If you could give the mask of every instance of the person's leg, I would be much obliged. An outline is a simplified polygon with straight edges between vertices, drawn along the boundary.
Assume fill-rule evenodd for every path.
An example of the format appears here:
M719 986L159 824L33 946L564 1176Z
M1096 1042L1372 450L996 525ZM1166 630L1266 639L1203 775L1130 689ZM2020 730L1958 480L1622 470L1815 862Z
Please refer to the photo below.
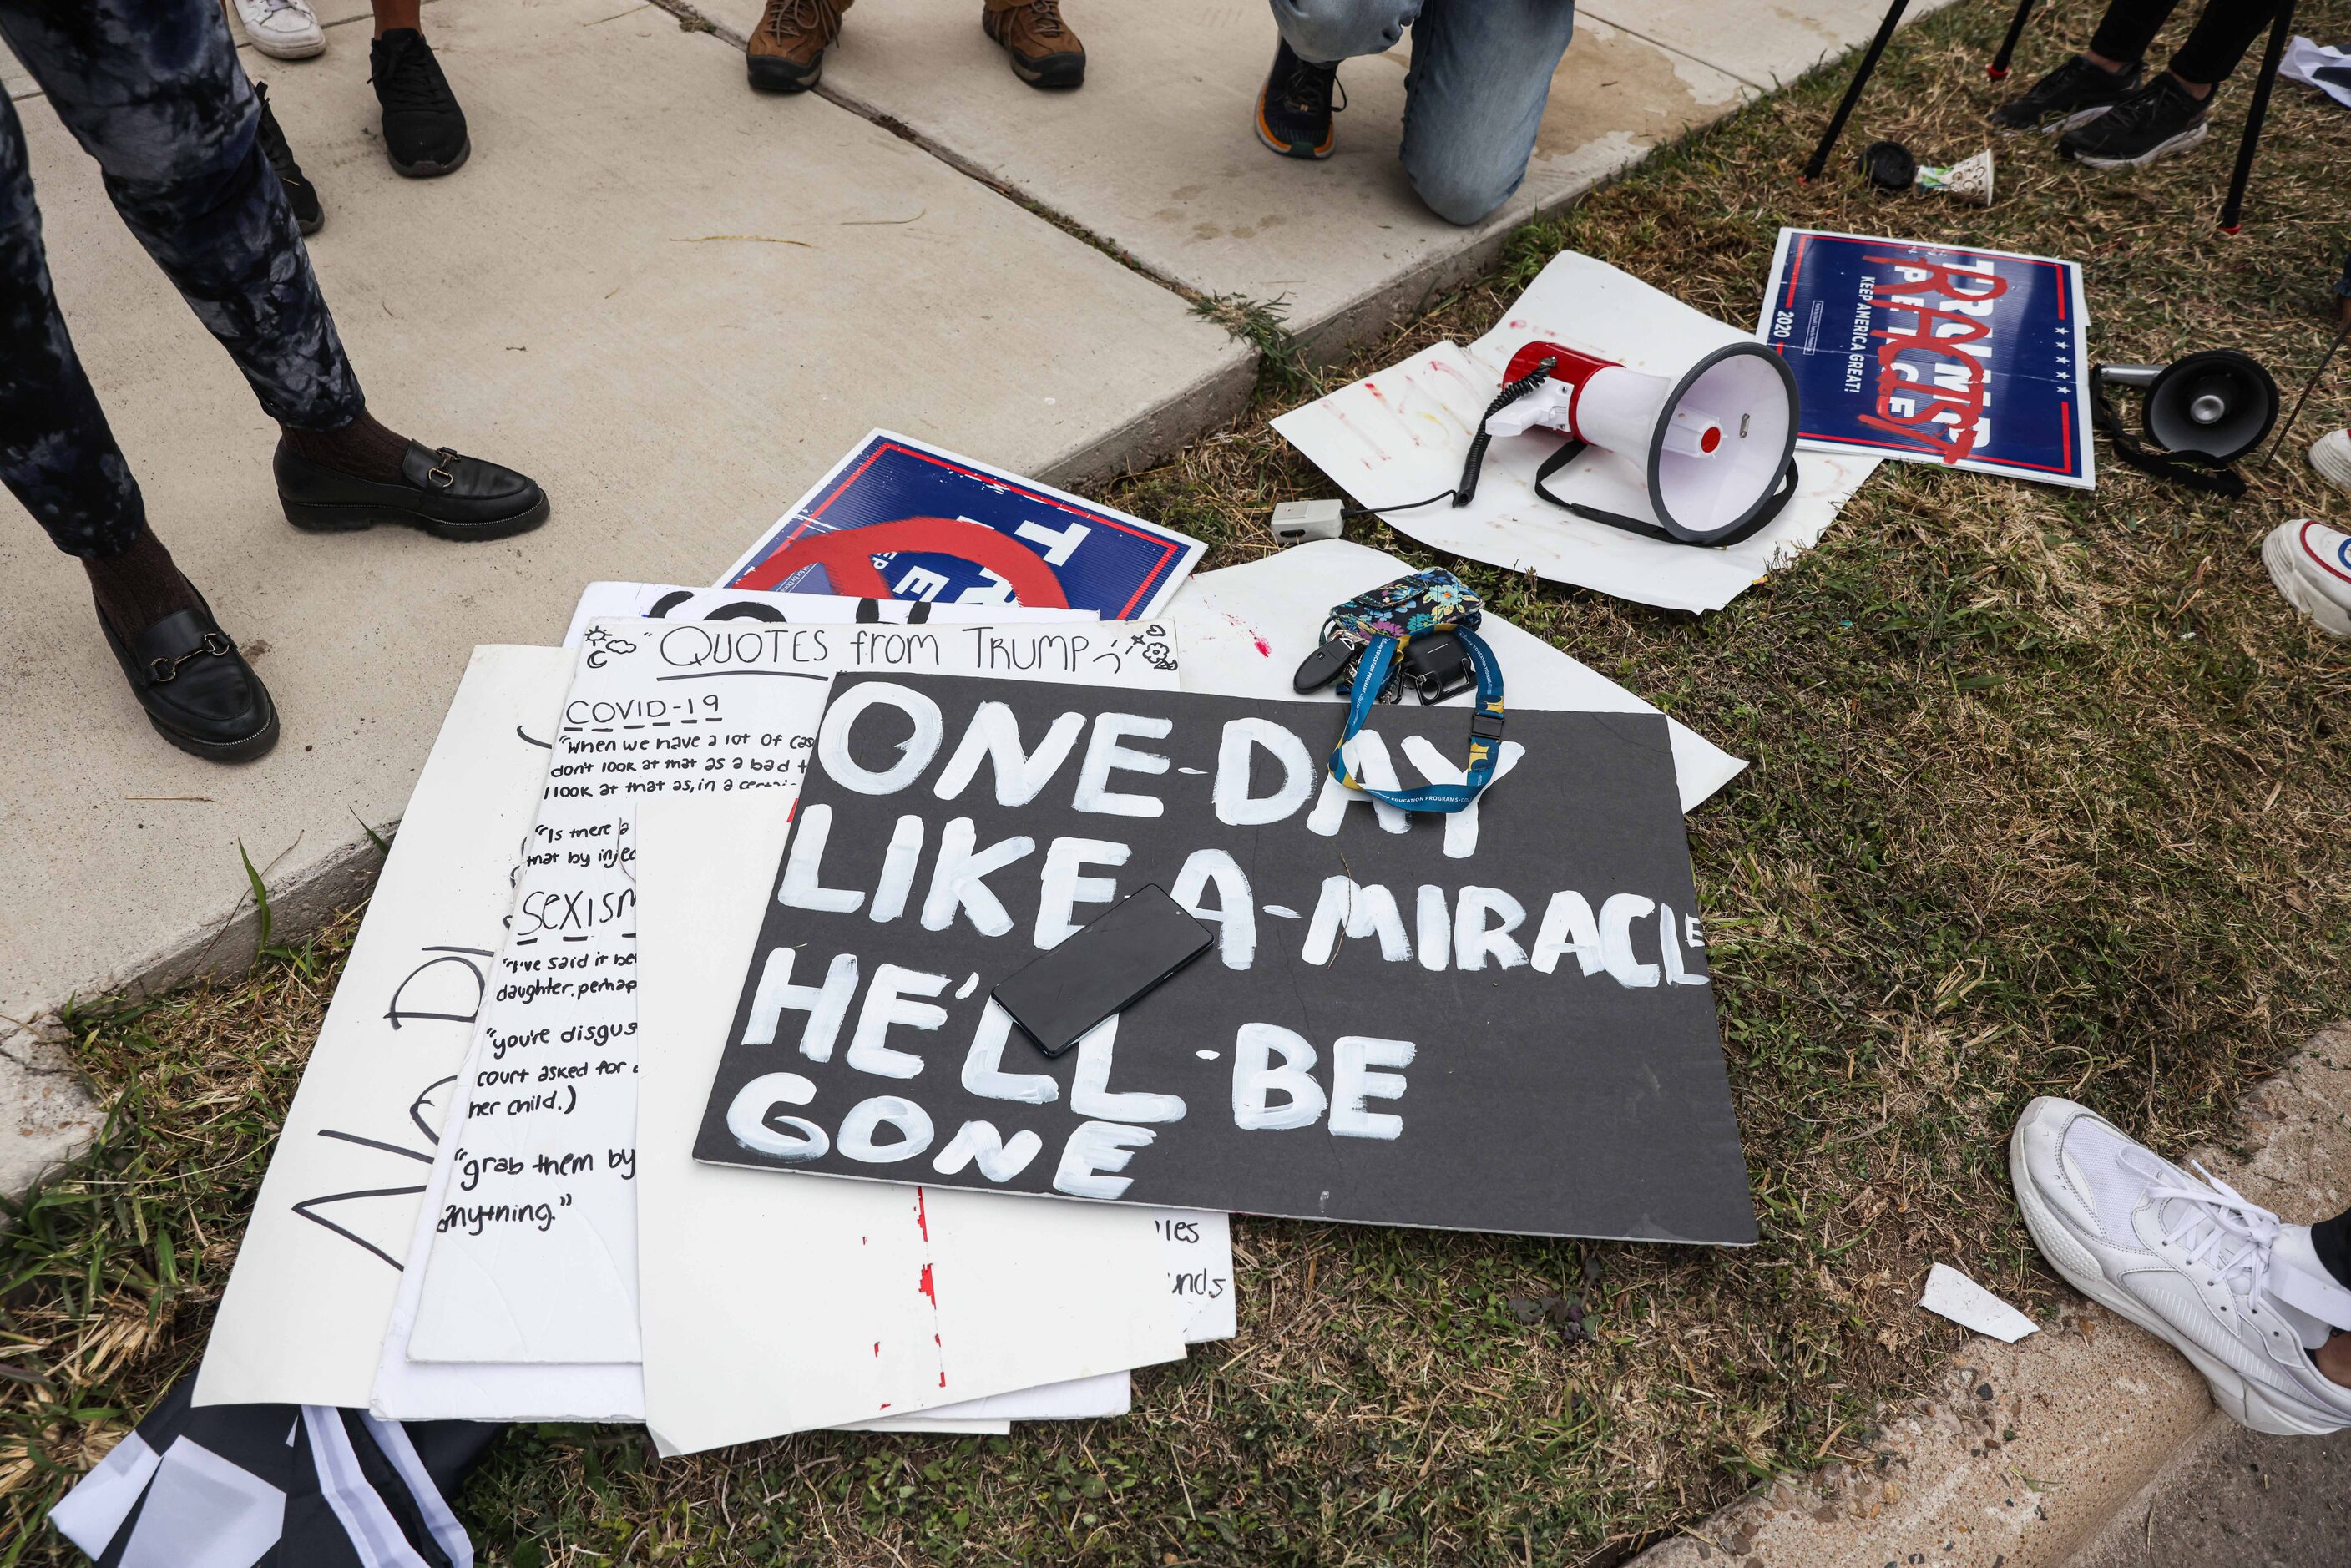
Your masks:
M1283 156L1309 160L1328 159L1335 147L1334 106L1345 107L1336 78L1340 61L1393 49L1421 11L1423 0L1270 0L1279 33L1275 59L1258 99L1254 131L1263 145Z
M423 34L420 0L374 0L374 35L370 52L371 78L381 109L381 129L386 155L396 172L417 179L454 172L471 155L466 120Z
M2275 16L2274 0L2208 0L2191 33L2168 63L2169 74L2187 87L2192 96L2201 99L2231 74Z
M141 492L71 342L48 273L22 128L12 103L0 97L0 481L33 514L61 550L81 559L103 632L155 727L182 749L218 761L247 760L269 750L278 733L277 715L266 690L147 523ZM14 43L31 36L21 5L0 4L0 28ZM59 57L34 43L19 52L49 69L44 86L58 75Z
M1270 0L1270 6L1283 42L1300 59L1318 65L1334 65L1348 58L1382 54L1395 47L1422 9L1422 0Z
M246 375L264 410L285 427L319 432L347 425L363 413L364 400L334 328L277 175L257 141L258 103L237 61L225 19L214 0L85 0L71 6L0 0L0 23L66 126L98 163L118 214Z
M1475 224L1499 207L1520 187L1537 139L1553 75L1572 38L1573 0L1430 0L1415 23L1401 155L1405 168L1424 202L1441 217L1458 225Z
M2143 63L2147 48L2177 5L2179 0L2112 0L2082 57L2109 73ZM2219 0L2224 5L2231 0Z

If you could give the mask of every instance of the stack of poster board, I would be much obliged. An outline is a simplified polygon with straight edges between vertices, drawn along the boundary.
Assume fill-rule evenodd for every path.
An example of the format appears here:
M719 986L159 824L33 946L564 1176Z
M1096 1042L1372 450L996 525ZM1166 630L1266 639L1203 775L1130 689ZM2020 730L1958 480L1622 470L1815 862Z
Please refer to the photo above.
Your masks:
M795 540L859 525L854 480L933 486L941 455L878 431L713 590L594 583L559 648L477 648L410 803L271 1164L197 1382L196 1403L366 1406L381 1417L643 1421L670 1453L828 1427L1001 1432L1010 1421L1123 1414L1133 1373L1238 1330L1228 1214L1739 1243L1753 1233L1680 817L1744 766L1555 649L1489 618L1514 701L1501 777L1473 812L1413 820L1340 789L1322 769L1341 711L1286 691L1329 603L1400 574L1401 562L1337 540L1185 581L1198 544L959 459L964 494L920 499L1071 570L1064 606L1027 609L915 548L878 553L896 601L742 585ZM1144 882L1160 883L1218 935L1210 956L1051 1063L989 1010L992 985ZM1359 767L1443 779L1466 728L1459 706L1386 710L1355 744ZM780 1158L737 1134L795 1117L827 1129L825 1158Z

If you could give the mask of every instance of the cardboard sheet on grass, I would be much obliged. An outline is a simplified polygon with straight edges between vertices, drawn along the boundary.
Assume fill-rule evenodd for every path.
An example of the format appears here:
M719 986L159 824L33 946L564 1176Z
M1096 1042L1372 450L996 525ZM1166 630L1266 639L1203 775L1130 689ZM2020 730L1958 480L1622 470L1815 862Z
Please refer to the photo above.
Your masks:
M641 1358L636 1289L634 807L643 800L718 800L750 792L787 812L827 682L835 668L1003 668L1033 679L1113 678L1173 685L1171 636L1164 624L918 629L606 622L590 624L560 720L512 918L413 1240L377 1394L389 1406L400 1367L421 1363L637 1363ZM1090 1370L1162 1360L1175 1335L1159 1244L1149 1230L1128 1226L1114 1238L1040 1228L1020 1244L1092 1257L1095 1296L1075 1312L1058 1348ZM974 1375L959 1393L898 1401L900 1408L1011 1390L1017 1384ZM981 1361L990 1347L948 1342L942 1354Z
M198 1405L307 1404L367 1406L446 1104L506 927L522 840L537 803L573 658L559 649L487 647L475 649L410 801L275 1151L196 1378ZM439 1414L630 1420L642 1417L641 1383L634 1365L502 1366L402 1363L394 1402ZM1229 1247L1223 1216L1202 1216L1184 1238L1164 1238L1170 1291L1187 1310L1186 1331L1202 1339L1231 1334ZM930 1430L1000 1431L1008 1420L1117 1414L1129 1403L1123 1374L942 1409L904 1423Z
M1656 606L1695 612L1719 609L1760 577L1815 544L1875 465L1874 456L1798 454L1798 490L1778 519L1745 542L1720 549L1663 543L1573 516L1534 495L1532 476L1565 438L1542 430L1492 441L1473 504L1402 507L1457 486L1470 441L1512 354L1531 340L1552 340L1656 374L1677 376L1702 355L1745 335L1605 263L1569 251L1554 258L1494 328L1465 349L1448 340L1274 420L1274 428L1351 496L1409 538L1467 558ZM1549 486L1567 498L1640 518L1652 516L1644 471L1633 461L1594 447L1560 471Z
M1320 642L1319 631L1331 606L1416 570L1394 557L1346 539L1308 543L1250 563L1197 575L1186 583L1173 607L1182 651L1181 686L1187 691L1248 697L1289 695L1291 674ZM1504 669L1510 712L1536 709L1657 714L1659 710L1540 638L1489 612L1479 630ZM1748 766L1678 722L1667 719L1682 809L1694 810ZM1344 713L1341 699L1329 688L1304 701L1323 706L1330 742L1336 740ZM1443 706L1465 729L1471 695L1463 693Z
M1652 716L1512 712L1493 784L1469 811L1409 818L1327 777L1328 707L1276 701L930 676L857 674L837 680L694 1151L705 1162L977 1189L1474 1230L1746 1244L1756 1233L1725 1075L1665 720ZM1144 883L1157 883L1216 931L1216 950L1050 1064L1015 1031L989 989ZM1355 742L1357 769L1374 785L1458 780L1467 734L1458 713L1387 707Z
M1801 398L1799 452L1873 455L2078 488L2095 487L2085 299L2079 264L2030 255L1818 231L1782 229L1755 335L1782 356L1797 378Z
M763 802L736 799L695 809L658 800L640 810L641 1145L676 1152L641 1166L639 1262L647 1426L664 1452L690 1452L880 1415L918 1390L948 1399L991 1383L1022 1385L1078 1370L1068 1338L1085 1342L1105 1260L1083 1247L1037 1245L1036 1204L946 1189L791 1180L701 1165L685 1158L734 1008L734 990L758 936L772 876L743 874L777 862L787 824ZM1126 1348L1094 1364L1109 1375L1019 1395L1019 1414L1116 1415L1127 1408ZM1134 1240L1134 1216L1102 1211L1054 1236L1096 1236L1113 1250ZM844 1270L883 1281L878 1291L841 1290ZM991 1400L955 1406L982 1416ZM1166 1303L1203 1301L1195 1290Z

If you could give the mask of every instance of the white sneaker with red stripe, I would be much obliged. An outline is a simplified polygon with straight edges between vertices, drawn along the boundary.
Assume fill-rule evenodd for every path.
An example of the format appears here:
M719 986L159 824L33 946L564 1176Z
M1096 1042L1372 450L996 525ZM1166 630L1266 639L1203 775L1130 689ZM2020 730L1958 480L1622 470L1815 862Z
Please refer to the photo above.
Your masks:
M2335 637L2351 637L2351 535L2311 518L2284 523L2269 533L2262 545L2262 559L2274 584L2287 601L2315 622L2325 631Z
M2046 1261L2083 1293L2179 1349L2210 1382L2218 1406L2243 1426L2274 1435L2318 1435L2351 1428L2351 1389L2325 1378L2306 1353L2325 1343L2333 1329L2351 1327L2351 1294L2319 1262L2307 1226L2286 1226L2198 1166L2193 1175L2162 1160L2077 1103L2044 1096L2028 1104L2011 1136L2009 1163L2022 1217Z
M2338 429L2322 435L2309 449L2308 458L2314 470L2338 488L2351 493L2351 430Z

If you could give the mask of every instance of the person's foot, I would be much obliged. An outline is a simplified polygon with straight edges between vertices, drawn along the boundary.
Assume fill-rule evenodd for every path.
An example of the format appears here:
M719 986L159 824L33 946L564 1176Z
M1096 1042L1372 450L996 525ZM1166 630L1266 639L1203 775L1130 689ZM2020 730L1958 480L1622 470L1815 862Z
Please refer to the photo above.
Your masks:
M271 109L266 83L256 82L253 87L260 106L256 139L280 183L302 235L316 234L323 225L323 209L315 187L305 177Z
M143 528L130 548L109 559L84 560L100 629L153 728L182 751L214 761L235 762L256 759L275 746L279 729L277 711L266 689L156 537Z
M2262 545L2262 559L2273 582L2289 603L2314 621L2324 632L2339 638L2351 637L2351 536L2314 520L2304 519L2284 523L2269 533Z
M2338 429L2322 435L2309 449L2308 459L2314 471L2338 489L2351 493L2351 430Z
M389 162L397 172L416 179L447 174L462 165L471 154L465 118L424 36L413 28L390 30L373 40L371 48L371 80L381 108L382 137Z
M2286 1225L2203 1171L2204 1180L2163 1161L2078 1103L2044 1096L2028 1104L2011 1138L2010 1166L2022 1216L2045 1260L2081 1292L2176 1347L2207 1377L2220 1408L2247 1427L2279 1435L2317 1435L2351 1427L2351 1390L2324 1376L2307 1354L2326 1343L2335 1324L2351 1323L2351 1294L2320 1263L2306 1227Z
M2138 85L2144 66L2137 63L2113 73L2075 55L2035 82L2024 94L1994 110L1989 119L1994 126L2011 132L2032 131L2054 135L2093 120L2124 99Z
M260 54L280 59L309 58L322 53L326 46L326 35L308 0L235 0L235 7L248 40Z
M762 16L747 40L746 57L749 85L754 90L783 94L801 93L816 86L821 75L824 52L838 39L848 0L768 0Z
M1028 0L1012 5L984 5L982 24L986 35L1007 51L1015 76L1039 89L1073 89L1082 84L1087 61L1083 45L1060 15L1059 0Z
M1288 157L1314 160L1328 159L1335 143L1333 92L1340 93L1336 109L1344 109L1343 92L1336 86L1337 65L1319 65L1298 58L1285 40L1279 40L1275 60L1259 97L1256 120L1257 133L1267 147Z
M538 528L549 514L549 502L542 488L526 476L492 463L408 441L396 461L386 465L323 461L316 434L288 431L282 435L272 462L285 517L297 528L314 532L358 531L383 522L414 527L441 538L465 541L502 538Z
M2058 143L2059 155L2097 169L2144 166L2199 143L2209 134L2208 99L2199 99L2167 71L2107 110L2065 132Z

